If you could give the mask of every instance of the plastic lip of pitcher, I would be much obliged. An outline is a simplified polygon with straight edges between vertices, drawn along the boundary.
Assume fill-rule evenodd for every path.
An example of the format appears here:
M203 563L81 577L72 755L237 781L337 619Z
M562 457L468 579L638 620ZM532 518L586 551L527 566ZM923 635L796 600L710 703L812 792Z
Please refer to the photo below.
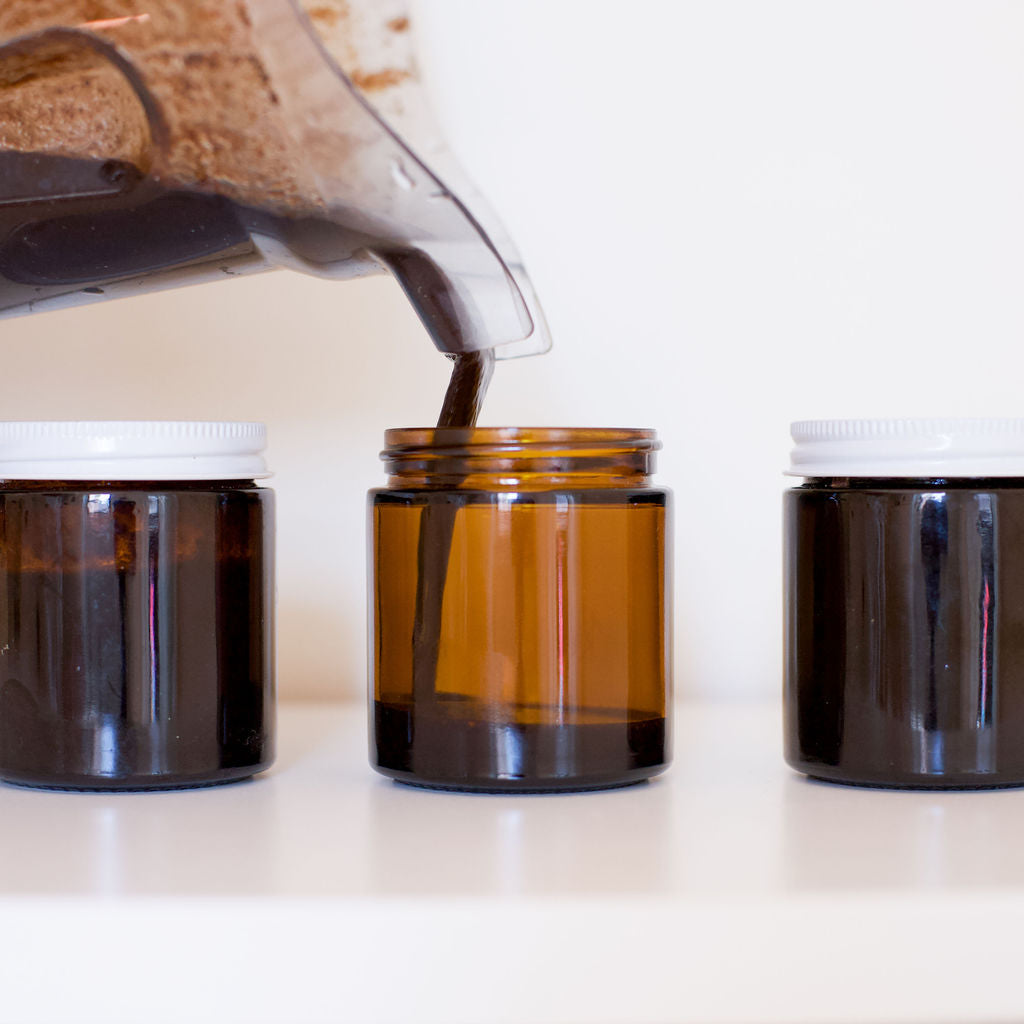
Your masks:
M551 343L544 316L519 254L492 211L459 168L432 121L411 61L394 77L379 111L366 99L332 57L296 0L245 0L253 48L273 90L290 146L300 157L319 209L365 243L346 260L325 265L303 257L281 239L246 224L247 241L257 249L245 271L281 266L320 276L343 278L386 269L396 277L439 350L454 353L494 348L499 359L545 352ZM0 44L0 90L5 87L4 65L10 60L27 63L57 50L84 53L119 70L137 97L149 132L152 166L157 168L176 128L163 113L158 91L148 83L145 55L135 59L129 47L119 45L117 29L101 25L51 25ZM397 44L385 24L405 19L406 0L350 0L348 22L359 28L357 60L369 68ZM103 298L224 276L213 265L184 260L149 273L103 280ZM95 286L86 293L80 282L46 295L44 301L0 305L0 316L97 300ZM443 181L405 140L405 134L416 136L434 164L444 167ZM4 195L5 182L0 179L0 206L26 203L24 182L11 183L21 194Z

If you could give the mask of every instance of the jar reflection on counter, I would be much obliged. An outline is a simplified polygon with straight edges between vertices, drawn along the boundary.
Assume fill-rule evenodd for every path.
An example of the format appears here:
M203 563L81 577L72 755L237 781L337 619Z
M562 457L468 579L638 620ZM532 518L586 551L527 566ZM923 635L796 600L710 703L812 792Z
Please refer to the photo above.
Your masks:
M651 431L446 428L387 432L388 487L370 494L372 763L377 770L401 781L446 788L492 791L537 791L600 788L639 781L663 770L670 759L666 720L669 685L669 493L648 484L657 443Z
M204 785L249 777L272 763L274 740L273 582L274 493L249 479L109 479L3 480L0 486L0 778L25 785L82 789L146 789ZM245 445L259 447L254 425L206 425L235 428ZM126 457L123 472L143 471Z
M976 788L1024 784L1024 463L1005 447L1007 435L1024 452L1022 421L879 421L873 428L830 422L794 425L795 454L816 444L822 449L797 467L812 475L785 497L786 635L786 758L798 770L826 780L895 787ZM858 475L817 475L814 470L852 468ZM891 476L867 475L880 468Z

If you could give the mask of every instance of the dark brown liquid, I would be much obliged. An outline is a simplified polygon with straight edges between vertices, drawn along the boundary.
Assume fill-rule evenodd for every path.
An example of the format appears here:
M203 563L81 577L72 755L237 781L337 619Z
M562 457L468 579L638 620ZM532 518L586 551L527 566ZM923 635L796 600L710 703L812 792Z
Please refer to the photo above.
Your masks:
M790 764L808 774L828 780L899 787L983 787L1024 783L1024 481L855 481L834 486L827 480L790 491L786 497L786 756Z
M470 352L453 357L453 369L437 424L438 428L453 427L472 427L476 425L493 371L495 359L493 350Z
M436 503L425 507L421 521L417 558L417 587L415 620L413 636L414 660L414 698L425 706L433 701L436 689L436 672L444 592L457 507L453 504ZM494 366L493 351L468 353L454 357L452 373L438 421L438 427L472 427L476 424Z
M240 203L193 188L163 186L127 163L0 150L0 311L30 309L38 302L75 292L100 293L114 285L144 284L166 272L204 277L220 272L229 275L261 260L252 236L265 235L283 244L313 272L327 276L356 273L382 263L395 275L438 346L449 351L462 347L462 326L453 314L445 278L423 253L371 236L353 226L357 218L337 209L320 215L294 215Z
M494 721L479 717L480 703L456 699L439 700L432 712L410 704L374 702L374 754L387 775L403 782L431 787L494 792L566 791L621 786L640 781L663 770L665 757L665 721L662 717L627 714L618 709L607 712L607 720L578 723L529 722L529 717L546 717L543 709L524 707L502 708L505 716Z
M162 788L225 782L255 774L273 761L273 492L241 484L197 484L82 484L84 491L41 485L0 494L0 778L34 786L111 789Z

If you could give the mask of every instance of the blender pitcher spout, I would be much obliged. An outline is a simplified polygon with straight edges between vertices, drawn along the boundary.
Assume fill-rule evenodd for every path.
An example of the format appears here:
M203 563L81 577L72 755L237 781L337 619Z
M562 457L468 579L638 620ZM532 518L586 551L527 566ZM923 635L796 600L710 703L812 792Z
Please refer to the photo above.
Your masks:
M359 0L347 4L346 18L360 45L349 52L364 63L390 58L392 65L370 71L340 67L296 1L248 0L263 61L272 79L286 86L278 92L295 142L305 153L321 197L328 209L366 238L365 254L394 274L440 350L452 353L494 348L499 358L545 352L551 341L541 307L517 252L491 211L462 176L431 120L410 56L372 44L382 39L395 43L386 27L409 26L404 0ZM447 167L443 181L400 133L416 132ZM358 80L372 94L385 93L378 110L355 85ZM473 212L455 191L473 196Z

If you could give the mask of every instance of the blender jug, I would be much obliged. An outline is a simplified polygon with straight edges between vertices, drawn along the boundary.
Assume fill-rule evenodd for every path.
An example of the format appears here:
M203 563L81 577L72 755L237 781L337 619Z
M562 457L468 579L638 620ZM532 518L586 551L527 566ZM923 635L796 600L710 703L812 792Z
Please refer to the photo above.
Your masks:
M403 0L320 1L307 14L295 0L6 0L0 9L0 317L280 267L340 279L388 270L397 278L439 350L454 354L495 348L498 357L543 352L551 345L543 316L519 256L491 212L464 179L429 122L412 59ZM444 168L443 181L405 139L415 137L431 165Z

